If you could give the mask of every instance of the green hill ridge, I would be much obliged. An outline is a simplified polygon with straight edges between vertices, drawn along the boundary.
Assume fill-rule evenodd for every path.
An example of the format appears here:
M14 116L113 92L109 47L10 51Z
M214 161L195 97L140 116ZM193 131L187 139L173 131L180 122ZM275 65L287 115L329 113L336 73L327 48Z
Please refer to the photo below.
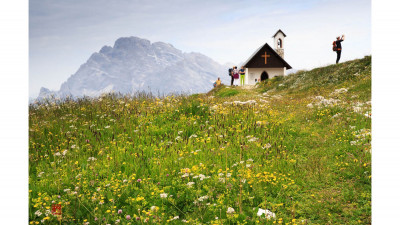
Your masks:
M49 211L52 204L61 204L63 212L61 224L134 224L138 223L179 224L371 224L371 55L363 58L271 79L256 86L234 87L222 85L205 94L159 98L146 95L129 96L105 95L98 98L71 100L55 103L50 102L30 106L29 117L29 219L32 224L44 222L51 224L59 221Z

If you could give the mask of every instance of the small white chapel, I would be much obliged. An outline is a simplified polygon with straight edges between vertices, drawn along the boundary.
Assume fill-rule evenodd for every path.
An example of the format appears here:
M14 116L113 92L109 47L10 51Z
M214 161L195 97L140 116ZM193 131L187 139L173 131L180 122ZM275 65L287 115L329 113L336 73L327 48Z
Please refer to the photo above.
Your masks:
M250 85L255 85L258 81L262 81L276 76L282 76L286 75L286 70L293 68L284 60L284 48L285 46L284 39L286 36L284 32L279 29L273 36L274 42L274 50L266 43L258 48L244 63L243 65L245 68L245 84Z

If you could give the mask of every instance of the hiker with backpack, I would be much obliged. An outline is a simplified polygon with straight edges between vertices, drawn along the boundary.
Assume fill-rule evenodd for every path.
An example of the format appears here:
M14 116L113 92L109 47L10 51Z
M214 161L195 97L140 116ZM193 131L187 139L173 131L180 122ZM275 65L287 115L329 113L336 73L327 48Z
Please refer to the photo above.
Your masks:
M333 51L336 51L337 55L336 63L337 65L339 61L341 56L341 51L342 49L341 42L344 41L345 36L343 35L345 34L343 34L340 39L340 36L338 36L336 41L333 42Z
M229 68L229 72L228 70L229 74L230 78L231 76L231 86L233 86L234 79L233 74L233 70L234 66L233 68Z

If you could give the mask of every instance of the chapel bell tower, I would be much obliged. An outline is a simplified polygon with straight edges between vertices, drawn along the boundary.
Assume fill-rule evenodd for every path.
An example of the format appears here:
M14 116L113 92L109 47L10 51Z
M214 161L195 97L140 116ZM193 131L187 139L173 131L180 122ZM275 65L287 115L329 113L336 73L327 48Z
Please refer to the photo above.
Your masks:
M274 48L277 53L283 58L284 58L284 49L285 45L284 38L287 36L279 29L275 34L273 37L274 39Z

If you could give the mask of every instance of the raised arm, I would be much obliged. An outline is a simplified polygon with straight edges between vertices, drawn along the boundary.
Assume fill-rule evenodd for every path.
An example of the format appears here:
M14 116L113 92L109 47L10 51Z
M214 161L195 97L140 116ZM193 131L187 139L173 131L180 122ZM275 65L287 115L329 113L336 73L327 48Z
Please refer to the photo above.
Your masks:
M345 40L345 35L343 34L341 38L341 40Z

